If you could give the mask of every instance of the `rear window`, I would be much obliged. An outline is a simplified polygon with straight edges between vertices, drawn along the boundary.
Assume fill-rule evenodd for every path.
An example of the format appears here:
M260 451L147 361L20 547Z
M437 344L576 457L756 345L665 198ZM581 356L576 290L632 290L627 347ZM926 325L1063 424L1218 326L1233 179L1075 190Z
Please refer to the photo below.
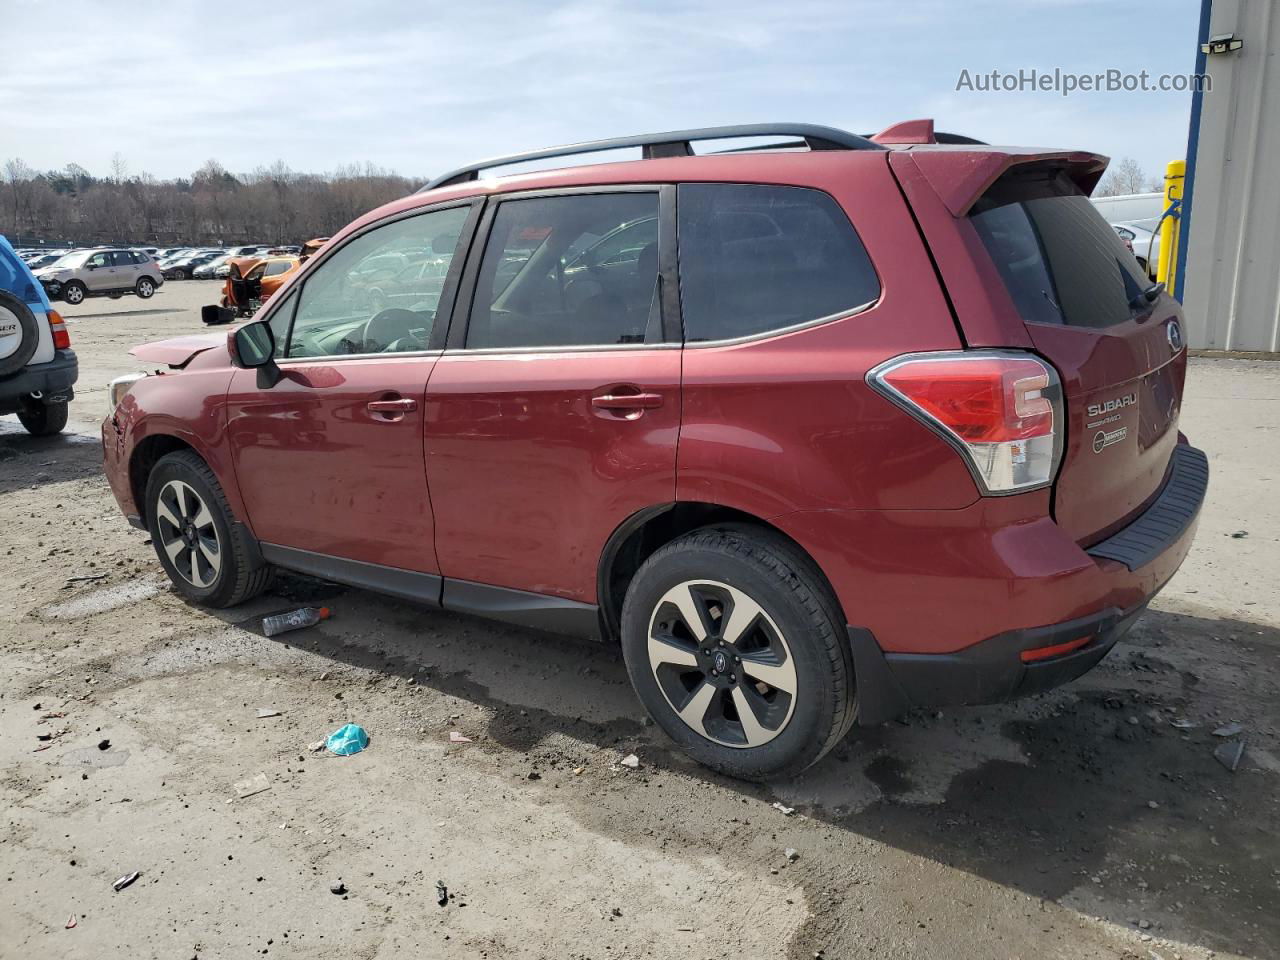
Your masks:
M679 271L685 334L689 342L721 340L761 334L852 311L879 299L880 285L870 259L843 210L829 195L815 189L760 185L703 183L681 185L678 189Z
M1045 174L1037 177L1018 177L1001 180L976 204L970 218L1024 321L1092 328L1108 327L1132 318L1131 301L1150 285L1133 255L1084 194L1066 176Z

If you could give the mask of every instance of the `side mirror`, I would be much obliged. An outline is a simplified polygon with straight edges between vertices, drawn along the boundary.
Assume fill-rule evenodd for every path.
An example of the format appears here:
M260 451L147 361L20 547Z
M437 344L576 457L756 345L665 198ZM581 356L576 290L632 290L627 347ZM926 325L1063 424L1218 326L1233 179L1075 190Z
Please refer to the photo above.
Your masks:
M282 378L282 373L274 360L274 335L265 320L247 324L233 331L231 338L233 349L233 359L236 365L245 369L257 369L257 384L260 389L267 389L275 385Z

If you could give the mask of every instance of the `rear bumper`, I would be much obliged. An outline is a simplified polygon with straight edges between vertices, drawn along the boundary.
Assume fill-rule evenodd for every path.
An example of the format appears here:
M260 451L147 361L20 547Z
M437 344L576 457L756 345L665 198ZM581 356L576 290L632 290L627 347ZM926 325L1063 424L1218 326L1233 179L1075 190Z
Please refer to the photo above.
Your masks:
M864 628L848 628L858 687L860 723L877 724L912 707L933 707L998 702L1048 690L1075 679L1096 665L1121 639L1179 567L1192 542L1208 483L1208 461L1202 452L1183 444L1174 453L1168 480L1157 499L1126 528L1086 551L1095 573L1084 581L1094 592L1092 613L1041 626L1009 629L957 651L933 653L883 649L875 634ZM1053 609L1062 603L1051 578L1038 583L1046 609ZM1074 591L1079 587L1064 576L1056 589ZM1001 610L987 611L988 623L999 623Z
M69 401L73 396L72 387L78 376L78 363L75 353L69 349L56 350L54 359L46 363L29 365L13 374L0 378L0 413L11 413L17 411L26 398L37 392L41 394L45 402L58 402Z

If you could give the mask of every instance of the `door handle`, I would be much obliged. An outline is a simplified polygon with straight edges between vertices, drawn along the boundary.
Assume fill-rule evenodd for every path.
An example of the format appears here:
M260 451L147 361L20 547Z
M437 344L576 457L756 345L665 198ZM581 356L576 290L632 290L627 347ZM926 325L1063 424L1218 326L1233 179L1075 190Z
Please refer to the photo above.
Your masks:
M385 399L370 401L366 405L369 412L381 415L382 419L390 421L401 420L406 412L417 410L417 401L411 398L397 398L395 399Z
M649 393L635 393L633 394L605 394L592 397L591 403L595 409L612 410L637 411L657 408L663 405L663 398L661 394Z

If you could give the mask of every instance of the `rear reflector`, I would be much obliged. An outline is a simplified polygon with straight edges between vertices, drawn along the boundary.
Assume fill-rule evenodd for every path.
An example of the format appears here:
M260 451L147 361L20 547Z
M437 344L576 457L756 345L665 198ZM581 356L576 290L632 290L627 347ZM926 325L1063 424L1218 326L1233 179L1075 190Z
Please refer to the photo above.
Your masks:
M1025 663L1029 663L1047 659L1077 650L1085 646L1095 638L1092 634L1062 643L1050 646L1025 650L1020 653L1021 660Z
M69 335L64 320L58 312L50 310L47 315L55 349L69 349L71 345Z
M1054 370L1034 355L1012 351L949 351L906 355L883 363L868 374L869 384L947 440L961 453L984 495L1002 495L1036 489L1052 482L1061 454L1062 392Z

